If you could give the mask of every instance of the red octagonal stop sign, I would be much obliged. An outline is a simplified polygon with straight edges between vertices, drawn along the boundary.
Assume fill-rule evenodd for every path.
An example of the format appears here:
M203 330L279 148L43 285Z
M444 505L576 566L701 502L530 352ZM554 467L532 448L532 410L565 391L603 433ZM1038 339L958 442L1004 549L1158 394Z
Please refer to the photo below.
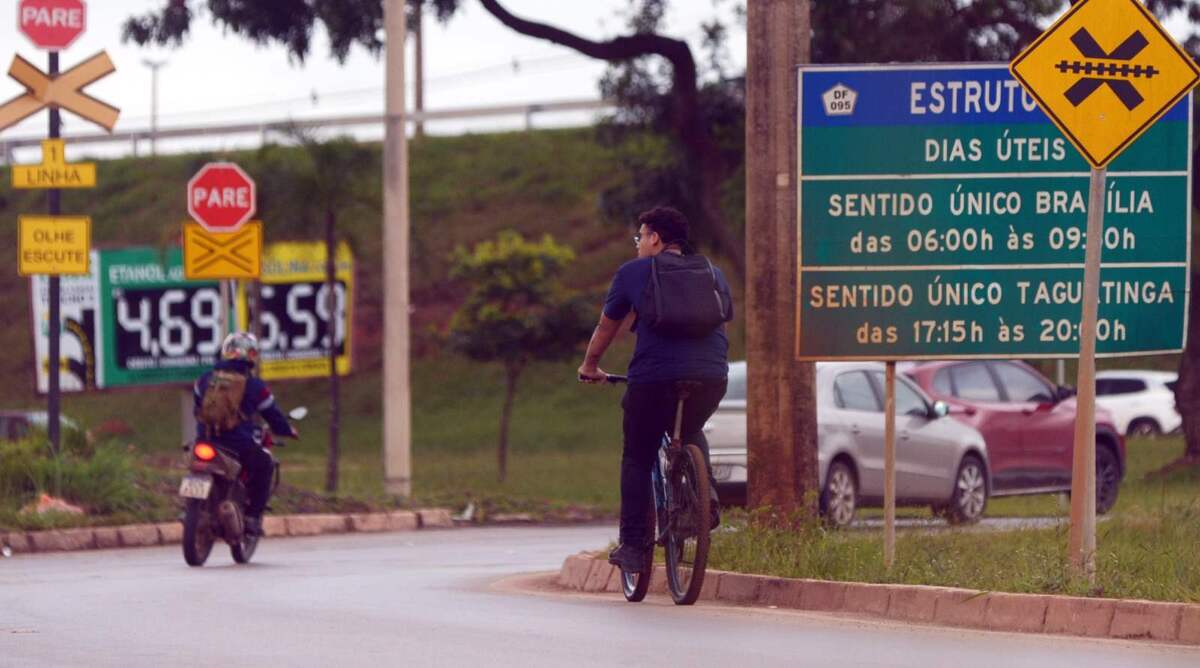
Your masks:
M83 0L21 0L18 5L18 23L20 30L40 48L52 51L63 50L77 39L86 29L86 7Z
M235 163L208 163L188 182L188 213L209 232L224 233L236 231L255 214L256 206L255 182Z

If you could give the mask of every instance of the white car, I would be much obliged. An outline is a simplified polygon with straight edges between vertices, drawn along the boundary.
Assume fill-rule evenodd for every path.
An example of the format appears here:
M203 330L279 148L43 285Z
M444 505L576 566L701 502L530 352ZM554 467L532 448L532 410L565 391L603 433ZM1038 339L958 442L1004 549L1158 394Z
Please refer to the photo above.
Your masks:
M866 362L830 362L816 364L819 478L821 511L833 526L850 524L858 506L882 506L884 467L883 364ZM976 429L947 417L949 409L945 403L931 401L910 379L896 375L896 486L897 505L929 505L953 522L972 522L982 517L991 488L989 463L984 439ZM744 495L747 480L746 417L746 362L731 362L728 389L720 407L705 426L717 488L725 500Z
M1181 417L1176 409L1174 389L1178 374L1172 372L1133 370L1112 370L1097 373L1096 388L1096 403L1111 413L1115 426L1123 433L1129 436L1154 436L1175 431L1181 427Z

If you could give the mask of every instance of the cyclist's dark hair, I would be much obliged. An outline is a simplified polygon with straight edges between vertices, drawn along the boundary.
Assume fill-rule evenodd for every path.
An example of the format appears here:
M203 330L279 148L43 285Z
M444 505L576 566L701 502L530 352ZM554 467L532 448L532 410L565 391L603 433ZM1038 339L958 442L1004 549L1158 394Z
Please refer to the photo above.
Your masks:
M690 252L691 246L689 242L689 222L682 212L672 207L664 206L659 206L641 213L638 217L638 223L647 227L658 234L665 245L674 244L680 246L685 252Z

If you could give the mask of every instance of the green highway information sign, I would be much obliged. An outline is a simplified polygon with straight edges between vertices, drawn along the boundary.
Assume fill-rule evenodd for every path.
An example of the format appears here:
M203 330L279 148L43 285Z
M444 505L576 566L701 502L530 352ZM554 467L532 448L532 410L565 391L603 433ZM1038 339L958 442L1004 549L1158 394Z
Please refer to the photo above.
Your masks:
M982 357L1073 357L1078 355L1090 166L1001 64L910 67L805 67L800 72L798 359L922 359ZM1191 95L1187 95L1109 166L1096 347L1101 357L1180 351L1185 339L1191 211Z

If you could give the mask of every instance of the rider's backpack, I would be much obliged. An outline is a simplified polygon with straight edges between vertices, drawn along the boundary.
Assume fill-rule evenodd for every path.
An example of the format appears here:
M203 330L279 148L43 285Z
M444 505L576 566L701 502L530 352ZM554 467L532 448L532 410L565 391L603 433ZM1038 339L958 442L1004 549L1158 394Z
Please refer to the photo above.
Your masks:
M661 253L651 258L651 276L644 293L636 327L646 326L657 334L674 338L699 338L707 335L732 318L731 296L721 288L712 263L702 255L683 255L672 253Z
M207 429L210 436L218 436L224 432L231 431L246 418L241 412L240 406L246 390L247 376L241 373L225 370L217 370L212 373L201 401L198 419Z

